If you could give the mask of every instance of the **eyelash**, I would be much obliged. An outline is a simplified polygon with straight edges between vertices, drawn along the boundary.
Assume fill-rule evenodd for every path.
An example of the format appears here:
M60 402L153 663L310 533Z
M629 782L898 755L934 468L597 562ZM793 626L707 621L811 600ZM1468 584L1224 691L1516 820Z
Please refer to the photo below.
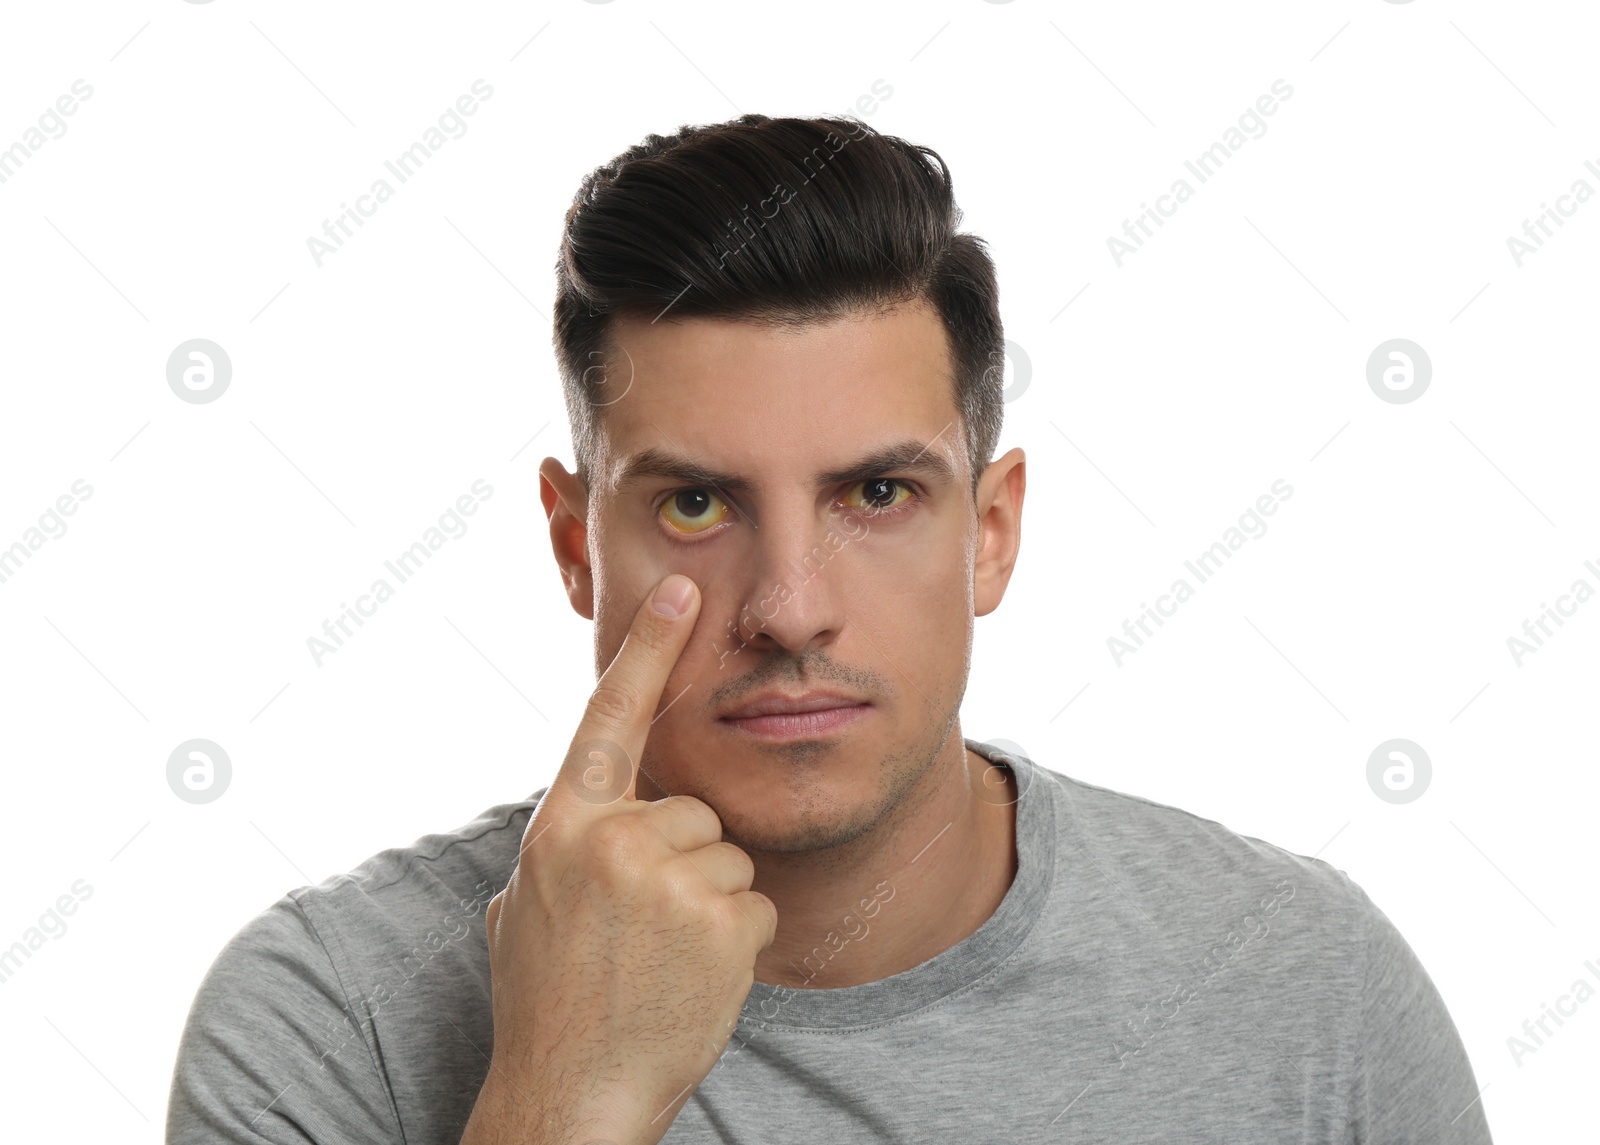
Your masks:
M889 477L874 477L850 486L871 484L875 482L890 482L907 492L908 497L898 505L870 513L870 520L895 518L921 504L924 498L922 491L913 483L905 479ZM713 488L705 486L686 486L670 490L657 500L652 507L652 515L659 521L662 507L681 493L697 491L710 493L722 500L732 514L741 515L739 509L730 501L723 497ZM676 534L664 523L659 529L667 540L675 545L688 546L705 543L694 538L705 534ZM861 507L846 506L861 513Z

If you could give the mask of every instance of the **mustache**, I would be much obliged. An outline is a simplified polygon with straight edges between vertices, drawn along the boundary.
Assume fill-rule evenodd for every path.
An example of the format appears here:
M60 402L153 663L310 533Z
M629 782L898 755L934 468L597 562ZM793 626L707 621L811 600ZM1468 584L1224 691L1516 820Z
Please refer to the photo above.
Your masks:
M844 666L816 650L796 654L780 648L757 656L754 667L742 675L711 690L705 702L712 709L719 709L773 682L790 683L801 689L830 684L840 686L868 699L889 695L892 691L889 681L872 671Z

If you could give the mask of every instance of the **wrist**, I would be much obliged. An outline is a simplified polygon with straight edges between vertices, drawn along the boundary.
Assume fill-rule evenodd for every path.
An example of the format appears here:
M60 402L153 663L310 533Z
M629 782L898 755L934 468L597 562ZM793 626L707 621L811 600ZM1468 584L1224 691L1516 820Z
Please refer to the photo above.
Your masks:
M590 1074L580 1080L558 1069L538 1070L513 1070L493 1058L469 1121L469 1134L462 1139L462 1145L571 1145L655 1145L671 1122L670 1118L648 1125L650 1114L641 1114L614 1086L606 1093L597 1093ZM472 1135L480 1123L485 1133Z

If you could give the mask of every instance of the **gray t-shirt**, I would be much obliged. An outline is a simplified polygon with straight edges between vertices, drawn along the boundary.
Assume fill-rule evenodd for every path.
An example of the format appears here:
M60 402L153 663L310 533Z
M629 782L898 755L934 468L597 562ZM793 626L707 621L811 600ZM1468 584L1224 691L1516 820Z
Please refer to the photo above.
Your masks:
M995 913L969 937L910 970L854 987L789 989L756 982L728 1048L664 1134L664 1142L1229 1142L1490 1142L1473 1072L1442 997L1395 926L1344 872L1168 806L1082 782L969 739L965 746L1017 774L1017 875ZM223 949L199 987L182 1036L167 1113L169 1144L457 1145L487 1071L493 1032L483 907L508 881L539 790L526 801L495 806L467 825L374 855L351 872L291 892L249 921ZM826 983L828 963L894 920L893 872L806 960L813 983Z

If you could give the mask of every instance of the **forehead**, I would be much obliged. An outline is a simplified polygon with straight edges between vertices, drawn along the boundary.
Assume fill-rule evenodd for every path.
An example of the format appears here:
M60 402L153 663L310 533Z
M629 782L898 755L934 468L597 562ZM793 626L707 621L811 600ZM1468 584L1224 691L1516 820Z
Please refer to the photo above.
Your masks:
M728 319L619 317L611 324L615 353L596 398L601 468L611 480L634 458L649 450L700 459L721 470L752 474L753 482L807 479L887 446L916 440L963 472L960 428L946 330L935 309L921 303L800 326L776 326Z

